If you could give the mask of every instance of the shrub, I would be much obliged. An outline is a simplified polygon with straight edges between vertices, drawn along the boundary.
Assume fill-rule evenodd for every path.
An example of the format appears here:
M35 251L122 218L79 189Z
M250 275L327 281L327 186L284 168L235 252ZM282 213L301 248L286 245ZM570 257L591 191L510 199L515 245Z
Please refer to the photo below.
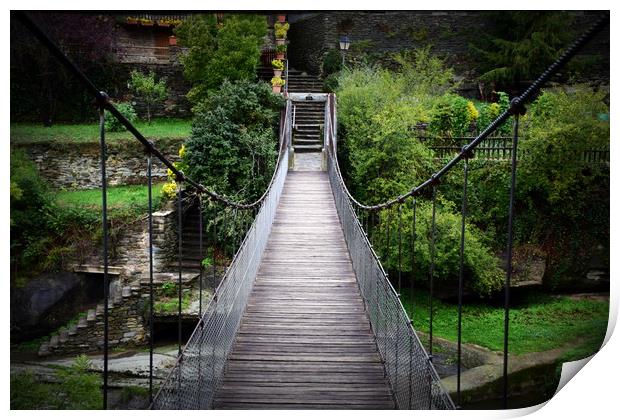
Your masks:
M322 68L322 74L324 78L329 76L340 71L342 67L342 56L339 50L334 49L330 49L323 57Z
M518 204L526 213L528 237L543 243L549 254L549 264L558 271L550 283L557 286L561 279L585 275L593 249L600 245L608 250L610 192L609 164L588 162L583 158L592 150L609 150L610 131L609 122L599 118L599 114L609 114L609 107L604 101L608 92L603 89L596 91L586 86L578 86L569 90L545 91L531 106L523 121L525 126L529 126L521 142L522 157L519 164L518 181L519 189ZM545 225L544 231L539 228L540 220L554 221Z
M404 51L396 54L392 57L399 67L398 73L403 80L403 92L409 95L422 96L440 96L452 92L458 87L459 83L455 81L454 73L453 69L446 66L443 60L432 54L430 46L410 51Z
M151 107L158 102L163 101L167 96L166 83L165 79L161 79L156 83L154 72L151 71L148 75L135 70L132 70L128 84L128 87L134 91L137 96L140 96L145 103L147 108L147 121L151 123Z
M330 74L330 75L324 78L323 85L323 90L326 92L336 92L338 89L339 83L338 85L339 75L337 74Z
M444 137L460 137L464 136L470 132L470 126L473 121L469 106L469 101L462 97L454 94L447 94L439 98L439 99L434 105L432 111L432 118L429 126L430 132L436 135Z
M434 283L443 296L456 294L458 284L460 253L461 217L451 202L438 198L436 212L435 262ZM472 292L481 297L487 297L503 288L504 271L500 267L500 261L492 252L482 232L470 223L466 223L466 236L464 258L464 285L467 291ZM414 277L419 281L425 282L428 278L431 264L432 205L430 201L420 199L417 204L416 217L416 237ZM380 236L372 241L385 257L384 261L385 266L392 270L398 270L398 217L395 209L391 209L391 215L386 211L381 213ZM411 273L411 244L413 211L410 204L402 208L402 272ZM391 238L388 249L386 231L388 224L390 224Z
M131 103L123 102L115 104L115 106L118 110L128 121L132 123L136 122L138 118L136 113ZM118 132L125 131L126 127L120 123L117 118L113 116L110 112L106 110L105 113L105 127L106 131L114 132Z

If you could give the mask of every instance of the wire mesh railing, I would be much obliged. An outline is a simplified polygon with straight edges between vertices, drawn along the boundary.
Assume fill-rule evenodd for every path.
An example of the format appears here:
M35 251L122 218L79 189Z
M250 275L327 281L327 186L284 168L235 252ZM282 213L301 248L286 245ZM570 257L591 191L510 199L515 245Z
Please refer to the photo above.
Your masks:
M267 241L288 169L288 150L285 148L274 182L253 223L219 286L171 372L154 399L153 408L160 409L210 409L214 395L223 373L227 358L233 344Z
M430 358L412 327L410 320L369 241L362 224L349 198L332 148L327 147L328 151L327 168L336 206L358 283L376 340L378 349L384 362L384 368L399 409L454 409L454 404L443 387ZM327 137L329 144L335 144L334 126L335 104L335 97L332 93L328 100L327 124L329 128Z

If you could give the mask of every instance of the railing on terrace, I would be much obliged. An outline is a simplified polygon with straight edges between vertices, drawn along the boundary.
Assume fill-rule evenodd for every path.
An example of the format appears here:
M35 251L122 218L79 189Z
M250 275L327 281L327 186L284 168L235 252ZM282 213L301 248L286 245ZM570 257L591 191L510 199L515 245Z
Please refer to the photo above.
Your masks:
M505 136L486 137L476 149L476 152L472 159L510 161L512 156L512 148L513 138ZM475 136L469 137L442 137L422 136L417 138L435 152L433 156L437 159L442 159L451 158L462 150L463 146L467 145L476 138ZM601 148L581 151L579 156L574 157L585 163L600 164L609 163L610 156L610 152L609 148ZM517 149L517 160L519 160L525 155L526 151L522 149Z

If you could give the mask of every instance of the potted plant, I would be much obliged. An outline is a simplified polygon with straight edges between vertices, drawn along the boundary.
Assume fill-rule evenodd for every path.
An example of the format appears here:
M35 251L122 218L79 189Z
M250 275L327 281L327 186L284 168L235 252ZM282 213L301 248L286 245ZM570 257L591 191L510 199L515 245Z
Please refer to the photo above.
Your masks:
M286 16L285 14L281 14L276 18L278 18L278 22L283 23L286 21Z
M283 71L285 67L283 60L279 59L275 59L271 61L274 72L274 76L279 77L281 76Z
M278 76L276 76L271 79L272 88L274 93L280 93L281 91L282 86L285 84L285 80Z
M141 18L140 20L140 24L143 26L153 26L154 22L152 20L145 18Z
M287 50L287 45L277 45L275 50L276 52L276 59L280 59L278 60L284 59L285 54Z
M126 22L129 24L133 24L137 25L139 23L138 19L134 17L129 16L126 18Z
M283 45L286 38L287 33L290 27L289 23L275 23L274 26L274 31L277 45Z

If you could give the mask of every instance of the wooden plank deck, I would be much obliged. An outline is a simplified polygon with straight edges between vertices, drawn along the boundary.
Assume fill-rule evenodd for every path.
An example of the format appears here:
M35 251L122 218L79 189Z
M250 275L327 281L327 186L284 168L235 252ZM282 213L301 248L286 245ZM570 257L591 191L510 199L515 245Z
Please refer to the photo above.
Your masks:
M317 172L289 172L272 230L233 350L230 356L222 384L216 395L214 408L226 409L394 409L394 402L358 288L326 173Z

